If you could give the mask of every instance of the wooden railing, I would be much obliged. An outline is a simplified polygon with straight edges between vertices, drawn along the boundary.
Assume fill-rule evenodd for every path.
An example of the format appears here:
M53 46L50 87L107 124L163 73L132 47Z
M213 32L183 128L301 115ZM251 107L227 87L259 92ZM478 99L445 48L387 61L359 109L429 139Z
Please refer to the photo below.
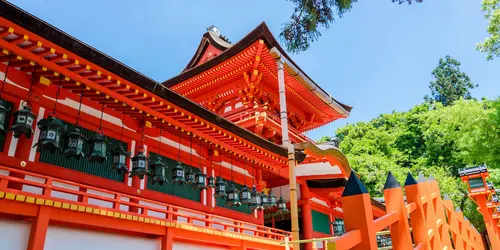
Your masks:
M352 172L344 191L342 199L342 207L344 214L344 225L347 233L339 237L323 238L316 241L327 241L326 249L344 250L342 249L373 250L378 249L376 236L383 230L389 228L392 246L383 249L396 249L400 250L419 249L454 249L465 250L470 249L483 250L484 247L481 236L478 232L463 215L459 209L455 210L452 201L446 197L442 200L437 181L432 177L428 179L420 175L418 182L409 173L404 187L407 202L404 201L403 190L395 178L389 173L384 189L384 195L386 206L386 215L374 220L371 207L370 196L354 172ZM302 242L298 241L285 242L286 246Z
M175 206L135 196L128 195L78 183L45 176L12 168L0 166L0 198L42 205L48 205L58 208L110 216L123 219L129 219L142 222L154 223L160 225L187 225L191 228L196 227L201 231L205 229L260 238L277 242L283 242L287 237L291 237L291 233L281 230L210 214L182 207ZM22 191L18 188L9 188L9 186L22 187ZM24 175L25 179L15 177ZM13 172L19 175L8 175Z

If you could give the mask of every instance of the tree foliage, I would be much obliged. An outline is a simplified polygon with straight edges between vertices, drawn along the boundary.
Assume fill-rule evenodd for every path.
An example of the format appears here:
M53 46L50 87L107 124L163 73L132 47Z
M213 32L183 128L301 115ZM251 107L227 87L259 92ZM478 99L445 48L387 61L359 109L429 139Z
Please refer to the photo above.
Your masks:
M458 176L457 169L471 165L486 163L489 168L491 179L500 188L500 158L500 97L494 101L459 100L450 105L445 106L440 103L425 102L405 112L394 112L390 114L384 114L368 122L359 122L355 124L351 124L337 130L336 135L341 141L340 148L348 158L352 168L359 173L363 182L373 197L381 197L383 193L383 188L388 172L391 171L398 180L403 184L408 171L417 176L420 172L426 176L432 174L438 181L442 194L447 194L481 232L484 228L482 218L478 213L475 206L466 195L467 189Z
M426 96L425 99L439 102L446 106L461 98L466 99L471 99L470 90L478 86L473 84L469 76L460 70L461 63L457 60L447 55L444 59L440 57L438 65L432 72L432 76L436 79L430 82L431 97Z
M341 17L352 8L353 3L357 2L357 0L287 0L292 2L295 5L294 10L289 22L285 24L280 35L281 40L285 43L287 50L293 53L297 53L308 49L312 43L316 41L321 35L320 28L328 29L335 20L335 16ZM413 1L418 2L422 2L422 0L392 0L392 2L396 2L400 4L405 3L411 4Z
M485 14L485 18L489 20L488 26L487 27L487 31L490 36L486 38L483 42L478 43L477 48L479 51L487 53L487 60L491 60L496 57L500 56L500 0L482 0L482 9Z

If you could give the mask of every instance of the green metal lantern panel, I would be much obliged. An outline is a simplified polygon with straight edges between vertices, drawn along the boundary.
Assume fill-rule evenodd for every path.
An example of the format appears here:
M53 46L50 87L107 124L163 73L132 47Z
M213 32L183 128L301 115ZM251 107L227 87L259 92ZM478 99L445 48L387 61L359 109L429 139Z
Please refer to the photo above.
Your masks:
M163 185L154 185L149 182L147 184L147 189L167 194L172 195L190 200L200 202L201 200L200 193L200 189L193 188L191 185L182 185L176 184L172 182L172 172L168 169L173 169L177 165L177 161L163 156L160 156L161 158L168 168L165 172L165 176L168 182ZM183 167L185 170L190 169L193 171L198 171L196 168L183 164ZM159 155L151 151L149 154L150 159L155 159Z
M64 154L58 152L53 154L44 150L45 151L40 152L40 162L51 164L85 173L116 181L123 182L124 178L124 175L112 170L112 160L105 161L102 163L91 162L84 158L80 159L66 157ZM87 138L94 138L97 133L84 128L80 128L83 135ZM107 137L111 147L117 147L120 145L120 141ZM88 152L92 145L86 142L83 146L83 152ZM67 148L68 142L68 138L63 136L61 145L64 145L64 148ZM64 121L62 122L66 124L69 131L73 130L75 126ZM127 144L123 143L124 147L127 148Z

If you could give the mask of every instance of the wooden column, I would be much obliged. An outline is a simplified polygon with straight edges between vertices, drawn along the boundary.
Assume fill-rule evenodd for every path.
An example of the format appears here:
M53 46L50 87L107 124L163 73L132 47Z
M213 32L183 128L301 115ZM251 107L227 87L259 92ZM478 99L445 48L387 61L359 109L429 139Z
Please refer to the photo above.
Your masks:
M395 223L390 226L390 230L393 249L413 249L412 242L410 231L410 227L408 222L405 203L402 188L393 175L389 172L384 188L384 195L386 206L386 213L398 213L398 219Z
M313 228L312 217L311 204L309 203L310 197L309 188L308 188L306 183L304 183L300 185L301 198L302 202L301 210L302 218L302 223L303 237L305 240L312 239L313 237ZM310 243L305 243L305 249L307 250L311 250L312 248L312 244Z
M354 250L374 250L378 249L376 237L376 230L373 221L373 215L371 201L369 194L364 185L359 180L354 171L352 171L343 193L342 196L342 200L344 216L344 223L346 232L355 231L359 231L361 238L361 242L352 248Z
M161 250L172 250L173 248L173 228L167 227L166 230L166 234L161 239Z
M37 217L35 217L32 223L28 245L27 250L43 250L49 223L49 220L51 211L51 207L47 206L39 206L38 211Z

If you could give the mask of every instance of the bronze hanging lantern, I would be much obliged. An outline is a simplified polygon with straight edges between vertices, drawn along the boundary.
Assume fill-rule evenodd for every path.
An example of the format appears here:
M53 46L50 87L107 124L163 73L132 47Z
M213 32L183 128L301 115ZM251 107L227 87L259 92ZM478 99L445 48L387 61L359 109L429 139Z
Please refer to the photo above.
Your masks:
M8 108L7 109L5 100L4 100L0 98L0 132L2 133L6 133L7 129L6 126L6 120L8 113L10 110L10 108Z
M40 130L40 136L38 142L32 147L37 147L40 149L46 149L53 153L57 150L62 153L63 151L60 145L61 139L62 134L66 132L66 125L60 120L53 116L49 116L48 118L40 120L37 125Z
M251 193L249 188L245 185L241 190L241 203L244 204L249 204L251 201Z
M269 189L268 202L268 207L271 208L276 207L276 197L273 193L271 189Z
M206 186L209 188L214 188L216 187L215 178L213 176L210 176L208 177L207 178L208 185Z
M230 207L239 207L241 204L240 197L240 193L233 183L231 183L227 191L227 194L226 205Z
M250 201L249 206L250 209L255 210L255 209L259 210L263 209L262 202L262 196L261 192L257 191L255 184L252 188L251 197Z
M283 214L288 212L287 205L286 201L284 200L282 195L279 196L281 197L279 197L277 205L278 205L278 213L279 213Z
M202 163L201 153L202 149L202 141L200 138L200 143L199 147L200 151L199 156L199 166L200 170L199 172L195 174L195 180L194 187L201 190L201 189L205 189L207 188L206 183L206 175L203 170Z
M67 147L64 152L64 154L68 157L72 157L78 159L84 157L83 147L85 142L87 139L82 133L78 127L74 127L68 134L68 143Z
M182 162L177 162L176 166L175 167L172 171L172 182L181 185L186 184L185 173L185 171L181 163Z
M269 198L267 194L263 191L262 192L262 196L261 194L262 200L262 205L264 209L268 208L269 206Z
M27 137L26 138L30 139L33 133L33 123L37 116L33 113L29 103L24 103L24 106L13 114L14 118L14 122L12 126L8 131L13 131L13 136L18 139L21 135L25 135Z
M167 166L163 161L162 157L158 154L156 157L155 161L149 161L150 163L149 167L150 173L150 179L151 184L159 183L161 185L168 184L168 181L166 177L166 172ZM164 127L160 126L158 141L158 148L159 152L161 152L162 138L162 134L163 128Z
M217 177L217 181L215 185L215 190L214 197L222 197L222 198L227 196L226 189L226 183L221 177Z
M108 142L106 136L104 136L104 132L102 129L102 124L105 105L105 94L103 97L101 111L100 124L98 129L98 133L95 136L90 142L91 143L89 155L89 160L92 162L97 162L102 163L107 160L107 150Z
M78 111L76 118L75 126L68 134L68 143L67 147L64 152L66 156L71 158L72 157L78 159L82 158L85 155L83 151L84 144L87 140L87 138L85 137L80 129L81 127L79 123L79 121L81 114L81 108L85 86L83 84L81 93Z
M195 184L194 184L196 188L201 189L205 189L207 188L206 183L206 174L205 174L201 171L195 174Z
M188 168L188 169L185 174L186 183L190 185L194 185L195 181L195 173L191 170L193 169Z
M97 134L96 134L94 138L90 140L90 150L89 155L88 157L91 162L97 162L102 163L107 160L107 150L108 142L106 137L102 132Z
M8 127L6 123L8 112L10 112L10 108L7 108L7 105L5 100L1 98L1 97L3 93L3 89L5 85L7 79L7 75L9 70L10 65L13 54L9 52L9 57L4 75L4 78L2 82L2 86L0 90L0 132L2 133L6 133Z
M142 147L132 159L132 169L130 173L129 177L137 176L139 179L143 179L145 175L149 175L149 171L146 169L147 163L147 158L144 153Z
M124 148L122 143L120 143L119 147L115 147L115 148L111 153L112 159L113 161L112 168L116 171L121 174L128 173L128 168L126 165L126 161L129 156L130 158L130 152L126 151Z
M168 181L166 177L166 173L167 165L163 162L162 157L158 155L156 158L156 160L149 165L150 172L150 181L153 186L156 182L157 183L163 186L164 184L168 184Z

